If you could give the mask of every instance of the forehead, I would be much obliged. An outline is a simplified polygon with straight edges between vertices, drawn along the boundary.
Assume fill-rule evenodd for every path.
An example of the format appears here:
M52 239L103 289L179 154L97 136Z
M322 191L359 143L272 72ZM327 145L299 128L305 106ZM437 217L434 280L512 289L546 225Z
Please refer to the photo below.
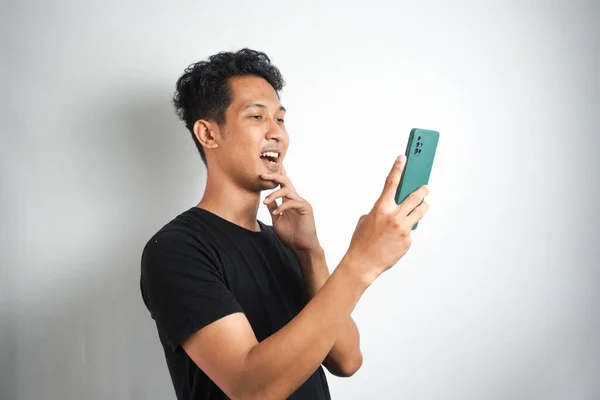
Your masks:
M261 103L270 108L278 109L281 104L278 95L274 89L265 79L254 76L245 76L243 77L239 77L231 78L229 82L232 94L232 102L231 107L238 110L244 109L248 104L255 103Z

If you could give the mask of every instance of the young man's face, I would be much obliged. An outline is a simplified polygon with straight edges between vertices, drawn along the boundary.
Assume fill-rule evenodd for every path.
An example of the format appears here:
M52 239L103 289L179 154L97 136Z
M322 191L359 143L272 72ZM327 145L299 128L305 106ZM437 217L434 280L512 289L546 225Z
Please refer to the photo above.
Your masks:
M284 123L285 111L280 102L276 92L270 84L262 78L253 76L231 78L229 82L232 94L232 102L226 111L225 119L219 147L215 153L215 160L219 169L242 187L254 192L275 188L277 184L271 181L264 180L259 176L264 173L281 173L281 166L289 144L289 138ZM271 154L261 157L265 151L277 152L277 158Z

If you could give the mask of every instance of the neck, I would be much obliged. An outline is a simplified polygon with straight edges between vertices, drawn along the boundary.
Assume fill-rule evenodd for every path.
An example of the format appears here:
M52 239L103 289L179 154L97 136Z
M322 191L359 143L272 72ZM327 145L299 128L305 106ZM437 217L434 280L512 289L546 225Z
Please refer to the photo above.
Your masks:
M260 228L257 221L257 215L260 198L260 193L256 193L245 191L225 177L208 174L207 181L205 190L202 198L197 207L207 210L229 221L246 229L259 232Z

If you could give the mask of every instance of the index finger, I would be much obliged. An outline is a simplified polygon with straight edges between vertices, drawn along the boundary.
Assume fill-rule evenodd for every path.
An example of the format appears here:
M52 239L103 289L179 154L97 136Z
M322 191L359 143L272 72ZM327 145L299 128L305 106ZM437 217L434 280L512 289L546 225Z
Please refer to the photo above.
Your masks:
M287 175L281 174L265 173L260 176L264 178L262 179L270 180L274 181L280 184L282 188L285 187L289 188L294 191L295 191L295 189Z
M395 206L395 197L396 193L406 161L406 155L400 155L395 161L390 172L387 177L385 183L383 191L380 197L380 200L388 202L393 202Z
M398 212L404 217L408 215L423 202L425 197L429 194L429 189L427 185L422 185L417 189L410 194L402 203L400 203Z

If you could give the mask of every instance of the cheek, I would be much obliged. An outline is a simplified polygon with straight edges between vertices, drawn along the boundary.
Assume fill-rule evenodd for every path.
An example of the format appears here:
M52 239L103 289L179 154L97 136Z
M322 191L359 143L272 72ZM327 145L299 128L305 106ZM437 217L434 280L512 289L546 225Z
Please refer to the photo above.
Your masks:
M245 160L251 157L253 153L256 153L260 147L260 142L257 144L253 134L248 128L240 125L233 127L232 128L228 135L227 141L229 141L228 145L232 147L229 153L230 160L233 162L244 159Z
M232 153L233 160L231 160L232 163L241 164L246 164L246 165L250 162L260 160L258 152L260 151L260 145L247 140L239 141L239 145L236 148L235 152Z

